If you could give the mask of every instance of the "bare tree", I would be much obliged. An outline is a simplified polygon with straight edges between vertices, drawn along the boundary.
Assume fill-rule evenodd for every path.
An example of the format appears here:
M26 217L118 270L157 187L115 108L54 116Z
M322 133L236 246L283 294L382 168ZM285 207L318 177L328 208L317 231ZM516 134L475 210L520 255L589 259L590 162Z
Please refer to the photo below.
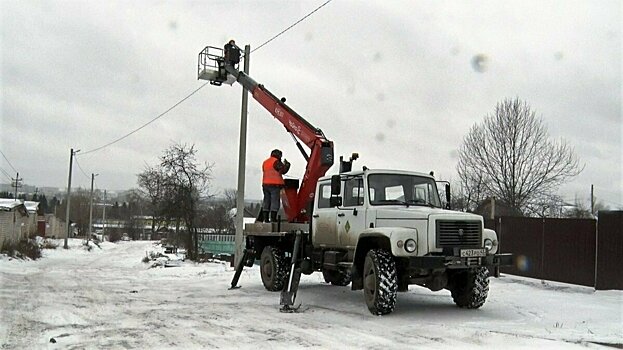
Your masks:
M70 222L75 223L79 234L81 235L88 232L89 220L89 214L90 192L83 188L79 188L71 194L71 199ZM67 201L63 200L59 206L56 214L64 219L67 206Z
M164 173L160 167L146 166L145 170L137 175L138 177L138 183L141 193L148 199L149 205L149 212L152 216L151 225L151 230L153 234L161 227L159 225L163 218L163 204L165 192L164 187L166 181Z
M172 214L176 219L176 229L179 229L180 219L184 224L187 232L186 247L191 259L195 258L198 248L197 234L195 223L197 219L197 211L199 198L203 195L207 193L211 173L212 165L205 163L201 164L197 161L196 156L197 151L193 145L178 144L174 144L164 151L163 155L160 158L160 166L164 175L165 181L165 185L164 190L168 212Z
M538 198L554 192L558 187L570 178L580 173L579 162L572 149L564 140L554 141L550 139L542 118L537 117L528 104L517 99L507 99L497 104L494 113L485 117L483 123L474 125L464 140L459 152L459 160L457 169L461 182L477 193L481 193L475 186L481 186L485 195L502 199L514 208L522 211L526 210L531 202Z
M228 188L223 191L223 193L225 201L225 205L227 209L237 208L236 207L237 203L237 190L232 188Z
M458 187L453 198L452 208L467 211L474 211L482 201L487 198L487 193L485 183L486 180L483 173L471 172L466 168L467 164L459 162L457 167L459 174L464 174L464 176L460 176L459 179Z
M593 218L593 215L591 214L589 206L576 197L573 204L570 204L568 209L564 212L564 217L571 218Z

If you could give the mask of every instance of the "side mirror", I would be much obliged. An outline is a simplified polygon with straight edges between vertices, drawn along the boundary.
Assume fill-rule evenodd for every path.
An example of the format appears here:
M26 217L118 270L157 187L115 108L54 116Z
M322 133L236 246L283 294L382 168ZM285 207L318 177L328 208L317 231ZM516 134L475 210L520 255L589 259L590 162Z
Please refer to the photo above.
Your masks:
M446 204L446 209L451 209L451 207L450 203L451 199L450 185L451 184L447 183L445 185Z
M341 179L340 175L333 175L331 178L331 188L330 207L337 207L342 205L342 199L340 195L341 193Z
M338 207L342 205L342 198L338 196L339 197L332 197L329 199L330 203L330 207Z
M339 196L341 192L341 179L340 175L333 175L331 178L331 195L334 196Z

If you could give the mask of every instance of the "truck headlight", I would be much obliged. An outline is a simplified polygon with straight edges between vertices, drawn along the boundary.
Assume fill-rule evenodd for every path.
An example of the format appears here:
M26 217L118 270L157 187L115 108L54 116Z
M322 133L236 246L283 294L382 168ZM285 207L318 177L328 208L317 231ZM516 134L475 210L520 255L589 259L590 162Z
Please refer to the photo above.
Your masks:
M413 253L417 248L417 243L412 239L407 239L404 244L404 249L409 253Z
M484 247L487 251L491 251L494 245L494 242L490 239L488 238L484 240Z

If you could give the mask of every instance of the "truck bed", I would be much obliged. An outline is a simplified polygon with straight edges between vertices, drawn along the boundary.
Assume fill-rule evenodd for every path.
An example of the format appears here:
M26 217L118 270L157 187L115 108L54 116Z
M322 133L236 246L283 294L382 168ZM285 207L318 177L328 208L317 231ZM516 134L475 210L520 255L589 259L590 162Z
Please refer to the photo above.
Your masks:
M308 233L309 229L309 224L305 223L294 223L282 222L280 223L254 223L245 225L244 234L246 236L284 236L294 234L298 231L300 231L304 233Z

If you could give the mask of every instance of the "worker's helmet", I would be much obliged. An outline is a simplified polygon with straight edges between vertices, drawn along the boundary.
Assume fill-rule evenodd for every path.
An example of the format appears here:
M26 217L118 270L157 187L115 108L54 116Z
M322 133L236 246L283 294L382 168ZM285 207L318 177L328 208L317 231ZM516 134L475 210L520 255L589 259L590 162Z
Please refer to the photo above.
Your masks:
M279 149L275 149L271 151L271 157L276 157L277 159L281 159L282 155L282 153Z

